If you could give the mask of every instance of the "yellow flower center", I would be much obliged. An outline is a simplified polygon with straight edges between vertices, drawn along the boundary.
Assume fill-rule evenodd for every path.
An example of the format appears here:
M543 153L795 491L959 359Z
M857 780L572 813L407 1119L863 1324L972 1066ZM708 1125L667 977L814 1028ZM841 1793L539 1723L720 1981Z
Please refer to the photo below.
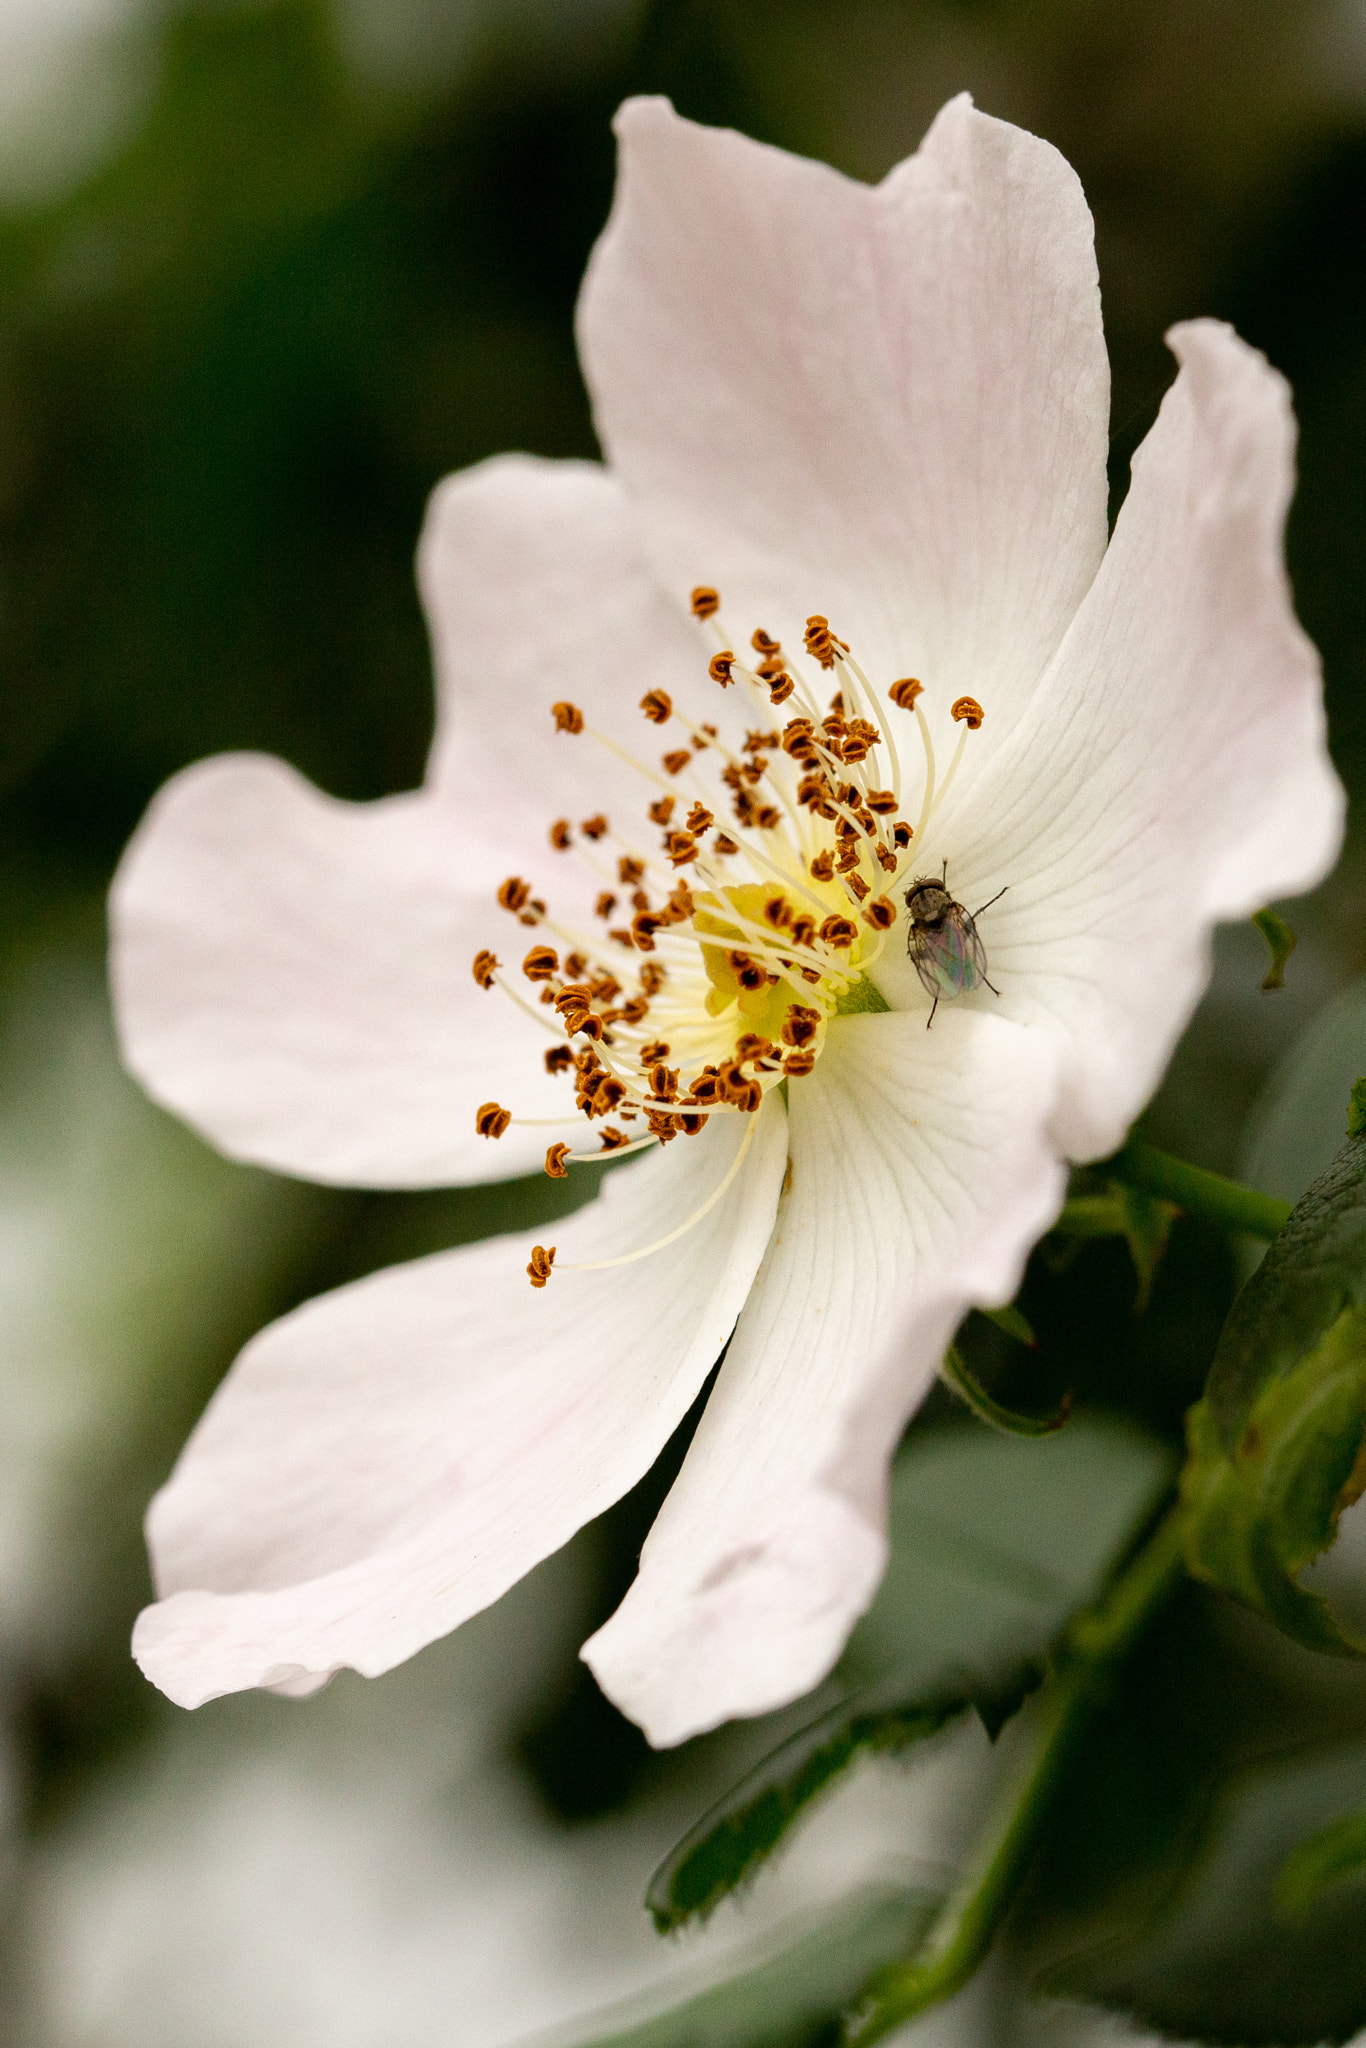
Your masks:
M910 854L956 772L967 734L983 722L979 705L964 697L951 708L961 736L948 774L936 790L934 753L915 678L900 679L887 692L892 713L914 713L925 756L916 823L901 815L901 769L893 734L861 668L821 615L811 616L804 637L806 664L791 659L762 628L752 636L752 664L722 644L708 663L712 683L739 690L761 722L730 733L685 719L662 689L649 690L639 706L650 724L674 726L679 738L654 769L601 733L591 736L636 767L653 789L643 833L601 814L550 824L550 846L587 862L598 887L593 931L561 922L522 877L509 877L498 890L499 906L540 935L520 963L528 994L505 977L492 950L479 952L472 971L483 987L500 986L554 1038L544 1061L574 1091L565 1126L597 1125L599 1143L591 1154L559 1141L548 1148L545 1171L559 1178L573 1160L696 1134L713 1114L754 1116L769 1090L813 1071L832 1016L886 1007L870 974L901 916ZM513 1113L490 1102L478 1111L478 1130L497 1138ZM693 613L716 630L717 593L704 588L693 593ZM555 705L556 728L573 735L587 731L577 707ZM554 1254L540 1249L528 1272L544 1286ZM812 663L839 685L823 709Z

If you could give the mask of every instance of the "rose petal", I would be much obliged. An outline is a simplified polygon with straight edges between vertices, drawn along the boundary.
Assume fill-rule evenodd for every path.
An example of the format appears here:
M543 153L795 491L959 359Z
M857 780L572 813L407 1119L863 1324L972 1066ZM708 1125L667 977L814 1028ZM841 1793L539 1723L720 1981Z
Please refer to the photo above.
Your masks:
M1318 655L1295 621L1282 555L1283 522L1293 487L1294 423L1286 383L1224 325L1204 320L1173 329L1169 340L1183 367L1138 455L1111 548L1025 724L954 801L956 811L926 849L929 866L948 853L950 884L970 908L1008 886L981 926L1003 1013L1057 1032L1064 1046L1058 1142L1077 1159L1111 1151L1154 1088L1209 976L1212 926L1319 881L1341 845L1344 797L1328 760Z
M681 596L699 581L720 586L733 634L762 624L798 649L805 614L824 612L881 684L914 672L943 704L969 690L1004 727L1040 674L1093 576L1106 544L1108 383L1090 215L1074 172L1049 144L976 112L965 95L945 106L918 152L872 189L818 164L678 119L664 99L629 101L617 117L622 160L613 214L590 265L579 312L580 343L602 442L640 509L666 584Z
M547 855L546 830L552 819L567 813L573 822L600 809L633 840L648 832L645 805L657 793L644 776L590 738L555 731L551 705L566 698L598 729L658 773L661 753L687 741L680 727L647 724L638 704L647 689L663 686L698 718L709 716L717 691L706 675L713 644L661 593L639 551L638 516L616 478L598 464L503 456L446 478L431 494L418 553L419 583L432 637L439 711L427 782L457 803L466 826L497 832L503 820L539 851L538 878L558 886L572 866Z
M642 1551L640 1573L623 1604L583 1651L606 1692L660 1745L674 1744L731 1716L762 1713L803 1693L827 1673L884 1570L886 1467L906 1419L921 1399L967 1306L1004 1301L1015 1291L1028 1250L1059 1208L1065 1176L1043 1135L1053 1103L1055 1049L1047 1037L992 1018L945 1009L929 1034L914 1015L859 1015L833 1025L815 1073L790 1088L792 1182L780 1206L774 1237L681 1473Z
M501 1179L536 1168L556 1131L516 1128L494 1143L475 1134L476 1109L495 1100L524 1118L574 1117L569 1085L546 1077L542 1054L562 1033L524 1017L504 995L475 986L470 965L478 949L493 948L528 1001L538 993L518 972L532 943L604 930L591 911L623 848L653 852L659 835L644 814L658 787L587 736L555 732L550 703L569 697L654 764L680 728L648 726L636 706L645 689L667 682L681 702L706 667L701 637L657 596L640 566L621 489L599 466L509 457L449 479L433 495L420 549L420 575L433 626L441 702L431 793L360 806L334 802L267 757L226 757L191 768L159 794L126 853L111 894L112 979L126 1062L151 1094L234 1156L339 1185L408 1186ZM496 905L497 885L516 872L542 893L559 928L529 932ZM547 836L556 817L580 821L606 811L616 835L557 854Z
M527 1117L575 1116L568 1083L545 1073L543 1052L563 1034L533 1022L497 991L477 987L470 966L478 948L494 944L513 972L534 936L496 906L494 895L507 852L458 837L444 809L420 795L355 806L325 797L286 766L264 756L211 759L163 788L124 855L111 895L111 981L125 1062L154 1098L196 1126L231 1155L341 1185L410 1186L502 1178L535 1168L556 1131L514 1128L496 1142L476 1135L475 1111L492 1099Z
M781 1102L772 1097L756 1121L715 1116L702 1134L609 1177L600 1198L554 1231L559 1258L548 1287L534 1292L524 1272L532 1235L501 1238L383 1272L304 1306L254 1339L213 1401L149 1514L148 1533L161 1600L138 1619L133 1649L147 1676L184 1706L252 1685L300 1686L345 1665L375 1676L485 1606L638 1480L688 1408L730 1333L770 1234L785 1163L786 1127ZM652 1255L602 1272L565 1271L574 1262L628 1254L675 1230L724 1183L748 1130L752 1140L735 1178L695 1226Z

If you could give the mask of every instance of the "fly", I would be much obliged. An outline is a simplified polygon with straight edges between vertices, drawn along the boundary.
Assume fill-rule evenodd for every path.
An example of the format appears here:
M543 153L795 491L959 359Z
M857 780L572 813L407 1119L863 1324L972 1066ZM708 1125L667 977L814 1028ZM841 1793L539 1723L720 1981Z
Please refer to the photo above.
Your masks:
M910 916L907 949L923 987L934 998L926 1029L931 1026L941 998L953 998L985 984L997 996L999 992L987 977L987 956L975 921L1005 893L1005 887L972 914L947 891L947 860L940 883L925 877L915 879L904 898Z

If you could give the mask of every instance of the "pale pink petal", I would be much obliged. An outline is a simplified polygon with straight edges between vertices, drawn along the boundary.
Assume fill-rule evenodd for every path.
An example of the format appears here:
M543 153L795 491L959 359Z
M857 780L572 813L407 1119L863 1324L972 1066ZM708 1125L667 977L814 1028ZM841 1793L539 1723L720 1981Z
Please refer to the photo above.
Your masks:
M660 754L680 739L646 722L638 706L647 689L663 686L677 700L691 694L695 716L718 694L706 675L711 651L695 623L664 597L640 551L637 515L616 478L598 464L502 456L445 479L431 495L418 552L418 578L433 644L438 717L427 782L453 801L467 826L497 832L508 818L540 855L535 880L558 887L568 863L549 854L545 834L550 821L564 814L574 821L602 809L621 830L637 833L654 790L640 773L590 739L554 732L551 705L564 698L583 709L587 722L658 772Z
M471 976L474 952L493 944L514 972L534 936L496 906L494 895L507 850L464 841L443 809L421 794L354 806L325 797L284 764L266 757L229 755L193 767L162 789L126 852L111 893L111 982L125 1061L153 1098L194 1124L228 1154L319 1180L353 1185L406 1186L503 1178L538 1166L551 1139L573 1131L514 1128L496 1142L476 1135L475 1111L491 1099L526 1117L574 1116L569 1084L544 1072L544 1049L558 1037Z
M873 189L744 137L678 120L665 100L629 101L616 119L622 160L614 210L591 264L580 305L579 337L602 443L637 504L665 581L680 598L698 581L720 586L733 635L761 624L799 650L804 615L825 612L879 683L916 673L941 703L970 690L998 721L1011 717L1051 656L1105 549L1108 381L1090 215L1074 172L1049 144L977 112L964 95L944 107L918 152Z
M668 741L635 708L643 691L668 679L677 695L706 673L702 642L652 591L635 555L621 490L598 466L509 457L447 481L433 496L420 552L421 581L432 618L442 709L430 791L369 805L339 804L266 757L226 757L191 768L160 793L128 849L111 893L112 981L126 1061L151 1094L233 1155L322 1181L382 1186L475 1182L532 1170L561 1130L513 1129L495 1143L475 1135L475 1110L492 1099L527 1119L574 1115L569 1083L545 1076L543 1050L563 1035L524 1016L502 993L477 988L469 971L476 950L493 947L528 1000L538 993L518 972L534 941L577 945L623 847L639 845L655 786L589 737L555 732L551 702L572 699L655 760ZM495 904L496 888L511 872L523 875L557 916L557 928L530 932ZM557 854L547 839L550 823L607 812L613 836Z
M1293 488L1294 423L1286 383L1224 325L1205 320L1174 329L1169 339L1183 367L1138 455L1110 550L1026 722L992 759L990 722L970 742L983 774L962 779L943 829L926 847L929 867L947 854L951 886L970 909L1004 887L1008 891L981 923L1002 1014L1050 1029L1063 1041L1058 1143L1074 1158L1111 1151L1151 1093L1208 978L1213 924L1315 884L1331 866L1342 840L1343 794L1328 759L1318 655L1295 621L1282 555L1283 523ZM894 963L879 979L896 995L909 974Z
M638 1480L687 1410L730 1333L770 1235L786 1157L783 1105L772 1097L756 1120L715 1116L702 1134L610 1175L598 1200L550 1232L559 1254L549 1286L533 1291L524 1272L533 1236L499 1238L382 1273L303 1306L253 1340L214 1399L150 1512L148 1534L161 1601L139 1618L133 1648L147 1676L184 1706L257 1684L300 1689L344 1665L375 1676L485 1606ZM696 1225L650 1256L600 1272L564 1270L575 1261L613 1258L665 1238L724 1187ZM748 1130L749 1150L726 1186Z
M604 1689L660 1745L672 1744L732 1716L761 1713L800 1695L826 1675L883 1573L886 1469L904 1422L920 1401L966 1308L1011 1297L1029 1249L1059 1207L1065 1176L1044 1136L1055 1098L1055 1049L1048 1036L962 1010L944 1010L930 1033L919 1016L856 1016L833 1025L815 1073L790 1087L791 1182L780 1205L773 1240L681 1473L644 1547L639 1575L621 1607L583 1651Z

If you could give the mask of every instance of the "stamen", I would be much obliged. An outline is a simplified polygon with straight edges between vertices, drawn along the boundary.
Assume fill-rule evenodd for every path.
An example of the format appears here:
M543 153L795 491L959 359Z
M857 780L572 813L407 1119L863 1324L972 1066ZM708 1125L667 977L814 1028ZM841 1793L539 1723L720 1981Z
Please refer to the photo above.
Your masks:
M638 1250L604 1261L567 1265L562 1271L584 1271L605 1270L628 1264L651 1255L676 1241L696 1225L725 1193L736 1177L747 1155L757 1127L757 1117L751 1116L735 1158L721 1181L702 1205L689 1216L687 1220L665 1236ZM538 1282L533 1275L533 1285L544 1285L544 1279ZM537 1247L533 1255L533 1264L541 1248ZM685 1117L681 1120L686 1130L689 1119ZM554 1251L552 1247L548 1258L553 1261ZM549 1264L544 1268L548 1279Z
M476 1113L475 1124L477 1133L485 1138L496 1139L503 1135L511 1122L511 1112L495 1102L489 1102L480 1106Z
M548 1248L536 1244L526 1270L533 1288L541 1289L546 1286L554 1263L556 1252L555 1245Z

